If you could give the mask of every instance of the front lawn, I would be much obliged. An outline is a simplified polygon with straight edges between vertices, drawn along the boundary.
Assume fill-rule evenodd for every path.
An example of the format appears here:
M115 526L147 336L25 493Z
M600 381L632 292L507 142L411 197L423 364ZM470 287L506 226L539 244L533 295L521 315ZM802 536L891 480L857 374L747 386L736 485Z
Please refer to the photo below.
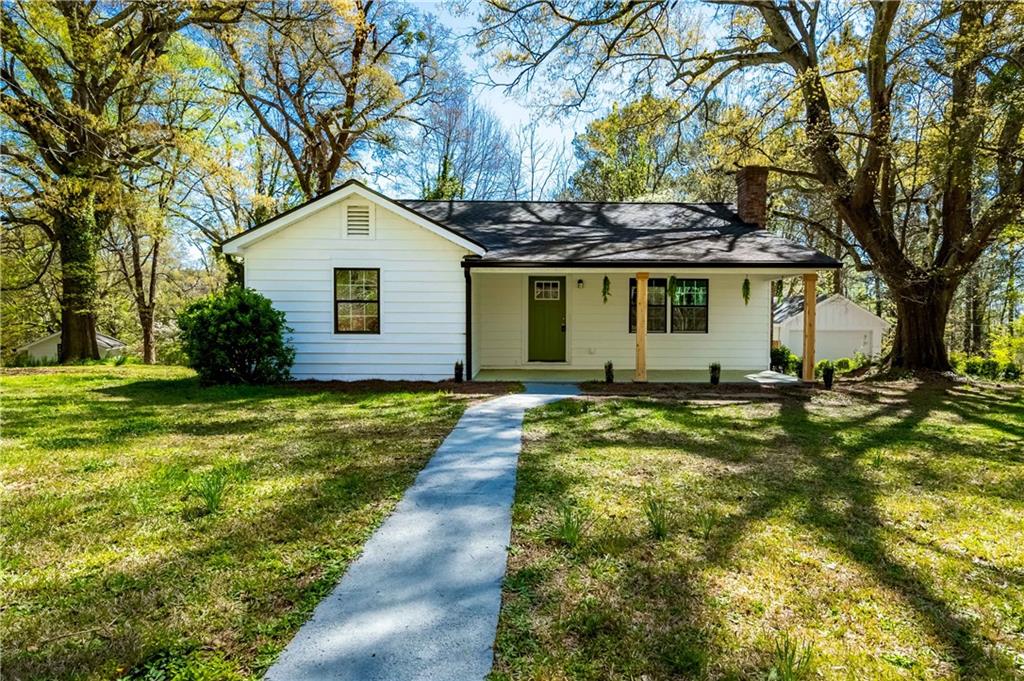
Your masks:
M3 527L2 662L4 679L112 679L123 675L156 679L246 679L262 672L333 585L462 413L466 399L433 390L406 392L396 387L334 393L315 386L200 388L191 371L176 368L99 366L87 368L9 371L3 375ZM227 480L219 510L209 513L202 497L187 492L200 479L215 494L220 475Z
M1008 679L1024 677L1024 398L1021 390L907 382L845 385L840 392L761 399L725 394L717 401L601 397L563 402L529 413L514 511L513 542L497 641L495 679ZM666 520L667 537L655 539L653 527Z

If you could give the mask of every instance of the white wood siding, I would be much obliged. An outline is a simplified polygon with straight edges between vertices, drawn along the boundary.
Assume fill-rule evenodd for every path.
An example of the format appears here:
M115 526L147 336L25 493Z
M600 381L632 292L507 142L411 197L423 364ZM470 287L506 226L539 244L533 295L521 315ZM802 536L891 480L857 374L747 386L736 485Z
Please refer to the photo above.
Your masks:
M706 369L711 362L720 362L724 369L766 369L769 363L770 299L769 276L742 273L698 274L681 270L672 273L652 271L651 278L706 278L709 282L709 332L696 334L648 333L648 369ZM566 273L567 315L567 362L563 364L539 363L539 367L601 368L610 359L617 369L633 369L635 365L635 335L628 332L628 282L633 272ZM527 362L527 273L476 273L474 277L475 310L474 333L480 337L479 368L507 369L535 365ZM746 275L751 281L750 305L744 304L740 288ZM611 294L606 304L602 299L602 281L607 274L611 283ZM576 283L581 279L585 283L581 290Z
M289 340L297 352L292 374L299 379L354 380L374 378L436 380L451 377L454 363L465 358L465 285L460 261L468 251L422 228L378 204L374 209L373 238L346 238L344 232L346 205L367 202L358 198L334 204L249 247L245 252L245 284L269 297L276 308L284 311L293 330ZM380 335L334 334L334 268L338 267L380 268Z

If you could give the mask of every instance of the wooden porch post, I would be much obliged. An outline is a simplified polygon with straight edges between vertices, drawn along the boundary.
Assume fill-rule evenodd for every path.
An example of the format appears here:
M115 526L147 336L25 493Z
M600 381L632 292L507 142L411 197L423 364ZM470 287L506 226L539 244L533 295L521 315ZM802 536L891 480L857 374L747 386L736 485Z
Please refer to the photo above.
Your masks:
M636 358L634 382L647 382L646 352L648 291L648 282L649 274L645 272L636 273L637 286L636 309Z
M804 381L813 382L815 378L815 343L816 295L817 273L805 273L803 277L804 290L803 363L802 377Z

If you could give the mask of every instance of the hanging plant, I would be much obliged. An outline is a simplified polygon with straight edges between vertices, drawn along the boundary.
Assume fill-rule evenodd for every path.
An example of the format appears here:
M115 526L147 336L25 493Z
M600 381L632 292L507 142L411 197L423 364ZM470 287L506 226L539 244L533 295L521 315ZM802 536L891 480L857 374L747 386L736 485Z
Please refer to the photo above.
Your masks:
M606 304L610 295L610 280L608 276L604 276L603 281L602 290L602 294L603 302Z
M668 284L668 293L670 300L674 300L677 285L677 281L675 276L670 276Z
M742 295L745 305L749 305L750 296L751 294L751 288L749 278L745 278L741 288Z

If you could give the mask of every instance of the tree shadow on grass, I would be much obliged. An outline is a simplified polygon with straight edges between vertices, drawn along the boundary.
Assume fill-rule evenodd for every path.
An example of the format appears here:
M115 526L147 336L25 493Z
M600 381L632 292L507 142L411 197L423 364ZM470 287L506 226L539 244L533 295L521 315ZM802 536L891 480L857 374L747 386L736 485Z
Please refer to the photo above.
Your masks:
M27 613L6 626L5 678L66 678L108 674L114 666L126 668L163 650L222 649L233 663L254 673L261 671L337 580L386 512L394 505L459 416L461 405L443 401L404 406L401 395L330 394L314 413L305 413L298 429L286 416L298 413L302 405L277 405L263 416L240 421L227 418L242 408L258 412L268 399L295 396L307 405L318 397L279 387L238 393L228 407L212 398L197 415L189 391L169 392L163 380L147 387L118 391L132 396L134 409L177 413L155 433L184 435L182 460L187 468L221 452L207 447L191 457L188 438L216 434L241 435L258 429L296 431L297 443L270 441L246 454L245 479L229 485L222 512L190 521L178 513L188 468L165 489L163 481L146 478L71 492L79 514L60 521L47 532L18 538L19 551L31 556L35 541L57 541L65 533L84 551L121 554L116 567L88 569L53 578L8 605ZM114 513L116 530L106 520L96 536L83 541L81 531L62 523L90 522L90 512ZM147 494L147 485L157 485L153 509L123 513L112 507ZM161 543L138 551L132 546L105 545L109 533ZM93 417L102 428L120 421L122 412L99 403ZM226 600L230 615L207 613L206 595ZM212 418L210 409L226 422L204 429L202 419ZM147 525L165 525L155 537ZM241 499L257 488L269 491ZM360 414L361 406L369 406L373 413ZM223 624L202 623L226 618ZM9 504L7 514L19 512Z
M619 450L632 444L651 456L683 449L716 464L712 472L722 484L710 486L708 503L740 504L741 511L720 520L702 556L723 567L730 563L733 550L759 521L797 509L796 521L811 530L821 545L845 555L913 611L961 678L1013 678L1013 660L993 646L976 623L938 592L922 569L899 558L891 547L893 532L877 506L882 489L867 472L863 458L872 452L906 448L912 455L883 463L900 471L902 476L939 494L960 489L954 473L921 463L920 453L977 457L1008 465L1019 460L1020 450L991 443L965 451L964 433L927 419L937 411L954 413L966 423L995 429L1013 440L1020 430L1013 423L1024 411L1012 398L999 398L1000 418L987 415L992 405L983 395L920 385L912 389L883 387L883 394L852 395L850 409L835 406L826 414L806 396L793 395L781 401L778 414L735 422L715 406L643 401L638 406L609 409L598 420L584 414L566 428L565 414L551 407L530 417L548 431L524 456L516 504L522 506L513 529L518 533L529 515L551 510L566 499L577 485L586 487L585 466L569 471L557 459L581 444L599 459L602 446ZM706 633L719 625L712 614L693 606L707 595L683 557L670 574L651 565L630 563L631 578L606 581L598 605L562 603L570 609L565 628L579 620L574 611L584 606L583 621L611 621L610 630L578 631L568 628L560 634L572 651L570 658L579 668L550 670L583 678L602 678L611 672L600 665L621 660L629 673L662 673L670 677L699 678L709 664L727 676L759 673L757 668L724 670ZM542 594L553 570L566 571L575 559L590 564L593 557L579 556L552 564L547 559L543 576L533 575L538 563L529 560L509 574L510 584L532 575L532 597L507 589L497 650L501 673L515 674L519 650L540 644L527 616L536 599L560 599L558 592ZM645 632L645 643L636 650L624 642L636 640L624 630L624 612L649 611L657 626ZM660 419L677 420L683 427L676 432L662 432L645 422L644 410L658 410ZM674 666L659 656L676 641L684 642L683 668ZM1020 584L1019 575L990 564L983 571L1000 583ZM543 556L551 550L537 546L537 537L521 537L512 544ZM1001 500L1014 492L1011 480L1009 491L993 487L978 492ZM739 499L714 498L717 490L741 490ZM603 544L606 530L596 526L592 543ZM546 452L556 456L551 462L528 458ZM667 604L680 605L678 612L659 610ZM630 660L646 657L647 663L630 667ZM628 473L635 475L640 462L633 462ZM623 551L638 550L634 542ZM649 598L653 588L661 598ZM970 555L953 557L971 561Z
M731 550L751 523L770 516L773 512L797 501L805 510L798 519L806 526L815 529L828 546L842 553L869 572L877 582L889 588L918 613L932 637L938 640L955 662L959 674L965 678L1002 679L1014 663L987 643L972 621L957 612L931 585L919 569L902 563L888 548L883 532L886 524L877 507L878 485L862 474L859 459L874 448L909 446L960 452L958 441L917 429L934 410L950 408L950 400L937 396L934 388L921 386L865 415L825 421L810 414L806 400L785 400L778 418L785 436L765 444L765 448L799 445L801 470L794 475L781 475L763 468L758 472L761 482L769 484L769 492L748 501L742 513L729 519L723 532L719 533L708 558L724 565ZM831 436L854 427L869 430L869 436L836 446ZM965 418L996 427L1007 424L977 418L961 408ZM986 456L992 453L975 452L969 455Z

